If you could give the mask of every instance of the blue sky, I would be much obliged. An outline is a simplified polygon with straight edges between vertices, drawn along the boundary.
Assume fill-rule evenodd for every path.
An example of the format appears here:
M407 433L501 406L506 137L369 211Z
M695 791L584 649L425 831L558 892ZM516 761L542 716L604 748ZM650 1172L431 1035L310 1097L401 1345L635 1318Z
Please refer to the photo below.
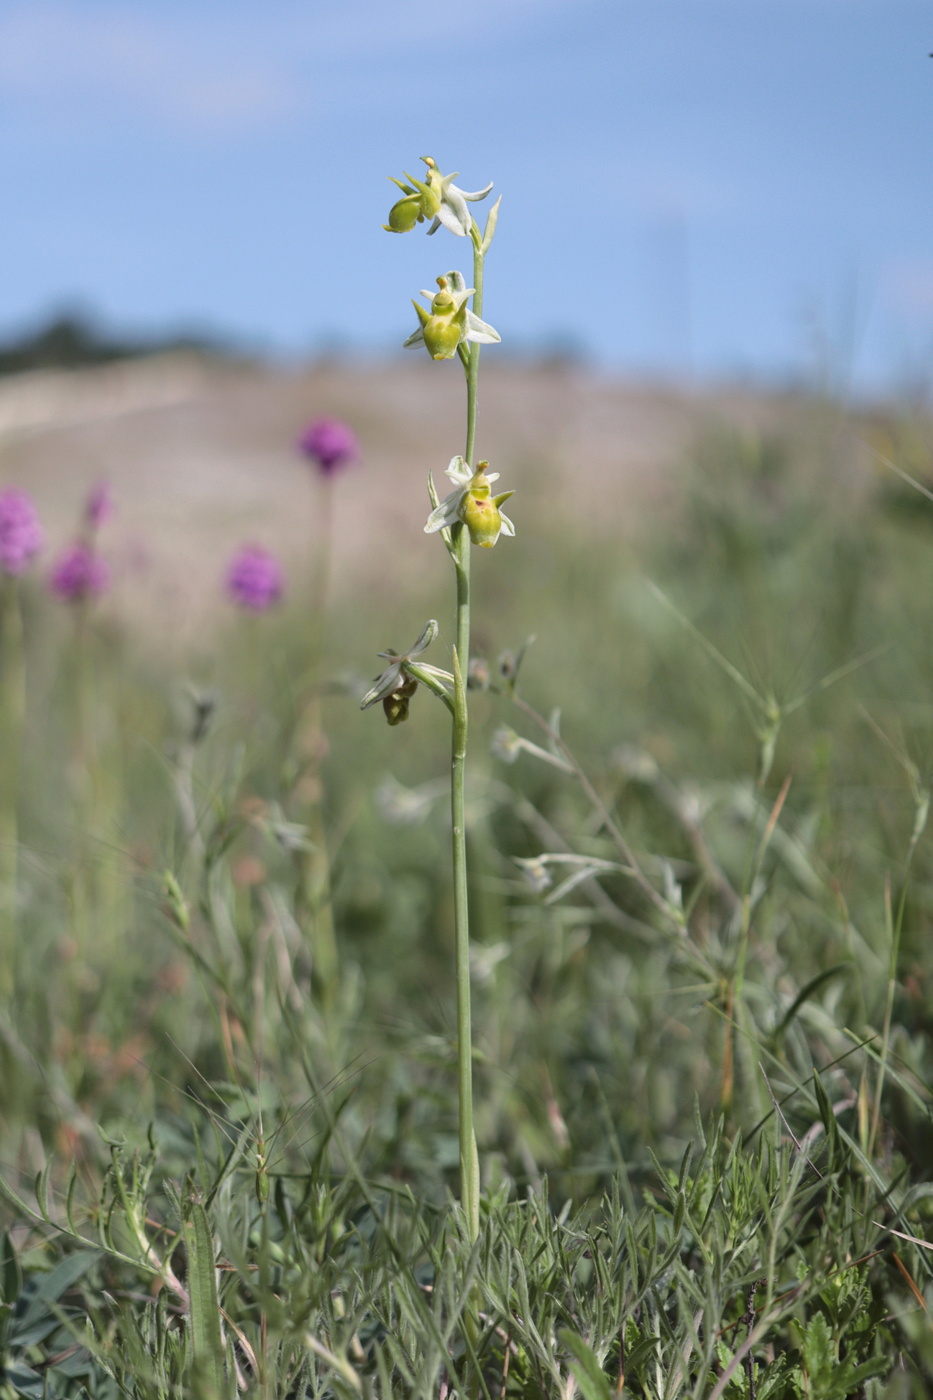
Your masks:
M381 231L394 191L386 179L431 154L469 190L492 180L503 199L499 233L487 266L486 316L515 348L579 345L608 370L784 379L827 362L836 376L869 388L924 375L933 363L932 6L929 0L474 0L470 6L435 0L246 0L0 0L0 163L5 215L0 224L0 335L9 334L65 303L89 306L118 328L214 327L275 351L297 352L334 342L378 353L398 346L414 323L409 298L444 270L467 262L464 244L447 234L392 236Z

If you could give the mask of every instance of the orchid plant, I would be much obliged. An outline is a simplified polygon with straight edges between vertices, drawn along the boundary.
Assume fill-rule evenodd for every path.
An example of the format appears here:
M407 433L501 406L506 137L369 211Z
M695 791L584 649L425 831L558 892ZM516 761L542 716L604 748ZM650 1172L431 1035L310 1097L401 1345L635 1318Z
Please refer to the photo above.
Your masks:
M445 471L454 488L441 502L430 475L428 489L432 508L424 528L426 534L440 534L453 562L456 584L456 636L450 671L425 664L419 658L438 634L438 623L431 619L407 654L389 650L380 655L390 663L361 701L362 709L381 701L390 726L407 720L410 702L420 684L431 690L449 709L452 719L451 812L456 954L460 1185L461 1200L471 1239L479 1233L479 1167L472 1110L472 1059L469 924L464 795L468 726L467 685L470 657L470 546L493 548L501 534L514 535L514 526L501 508L514 492L491 493L499 474L487 471L488 461L475 461L476 418L479 359L482 345L500 342L499 333L482 319L484 261L496 229L499 200L490 208L482 234L467 205L485 199L493 185L469 194L453 184L454 175L443 176L432 157L422 157L427 170L423 181L407 174L404 183L391 177L402 193L384 226L390 232L407 232L430 218L429 235L443 227L455 236L471 239L473 259L472 286L459 271L448 271L436 277L437 292L422 291L430 310L413 301L419 324L403 343L407 346L423 344L434 361L460 357L466 380L466 440L464 454L452 457Z

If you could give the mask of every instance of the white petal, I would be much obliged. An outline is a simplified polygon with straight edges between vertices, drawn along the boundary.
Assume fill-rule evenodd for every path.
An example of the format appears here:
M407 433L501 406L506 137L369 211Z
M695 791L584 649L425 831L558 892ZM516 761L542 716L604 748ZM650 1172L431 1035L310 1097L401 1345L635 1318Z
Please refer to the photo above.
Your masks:
M434 533L444 528L457 523L459 519L458 511L460 503L465 491L461 488L448 495L430 514L424 528L424 533Z
M438 293L435 291L421 289L419 294L423 297L430 303L432 302L434 297Z
M449 290L455 294L462 292L466 287L466 281L462 273L456 270L450 270L445 275L447 279Z
M482 344L499 343L501 338L498 332L490 325L484 322L472 312L467 311L467 328L466 339Z
M442 197L441 214L445 205L452 210L460 225L462 231L465 235L469 234L471 226L471 217L462 194L454 185L447 187Z
M437 216L433 220L431 225L427 231L429 236L434 234L441 226L441 221Z
M467 215L467 225L465 229L448 202L441 204L436 217L450 231L459 236L467 236L469 232L469 218ZM463 208L466 214L466 207L464 203Z
M463 199L471 202L475 202L483 199L490 193L493 187L493 182L491 182L483 189L476 192L467 192L457 188L457 192Z
M365 694L360 703L361 711L380 700L393 693L398 684L401 673L401 661L388 668L379 676L370 690Z
M499 512L501 524L501 533L511 537L515 536L515 526L500 508Z
M472 480L473 473L466 463L461 455L453 457L445 470L445 474L461 488Z
M403 343L403 348L422 343L424 339L423 330L420 326L417 330L413 332L409 336Z

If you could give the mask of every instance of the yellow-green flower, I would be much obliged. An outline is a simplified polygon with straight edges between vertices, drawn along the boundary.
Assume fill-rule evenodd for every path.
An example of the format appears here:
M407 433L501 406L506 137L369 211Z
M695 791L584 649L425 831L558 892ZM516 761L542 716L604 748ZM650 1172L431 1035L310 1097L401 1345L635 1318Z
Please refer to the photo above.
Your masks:
M412 300L420 322L419 327L403 342L406 347L424 343L431 357L436 360L452 358L462 341L473 341L483 344L498 343L501 338L496 330L468 309L467 302L475 289L467 288L462 273L451 271L437 278L438 292L434 294L427 290L422 290L421 295L432 302L430 312Z
M493 496L490 487L492 482L498 480L499 473L485 473L488 462L479 462L476 473L472 472L461 455L453 458L446 469L446 474L455 484L455 488L431 513L424 528L425 533L434 533L459 522L465 525L470 535L471 542L485 548L493 548L501 532L509 537L515 535L514 525L500 508L515 492L509 491Z
M493 187L492 182L482 190L475 192L465 192L452 183L457 173L444 177L431 157L421 157L428 169L423 182L405 172L406 183L393 177L388 177L402 192L403 196L390 210L388 223L383 226L388 232L409 232L415 225L429 218L433 221L427 232L433 235L442 224L457 236L470 236L472 221L466 202L476 202L486 197Z

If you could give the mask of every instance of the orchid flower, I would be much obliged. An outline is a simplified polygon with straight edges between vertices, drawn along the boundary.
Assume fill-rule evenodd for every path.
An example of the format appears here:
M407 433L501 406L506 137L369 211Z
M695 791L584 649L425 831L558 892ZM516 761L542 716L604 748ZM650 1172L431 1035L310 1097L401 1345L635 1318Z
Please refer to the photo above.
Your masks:
M421 157L427 168L426 180L420 181L405 172L406 183L389 176L402 192L403 197L390 210L388 223L382 226L389 232L408 232L427 218L433 218L428 234L434 234L442 224L450 231L459 236L470 236L473 221L466 204L484 199L493 188L492 182L478 192L465 192L452 183L457 173L444 177L431 157Z
M426 624L413 646L405 653L400 655L393 648L377 655L391 663L382 673L363 697L359 706L363 710L381 700L389 725L394 726L408 719L410 699L418 688L418 679L407 672L406 667L436 639L439 630L437 620L430 619ZM452 676L442 669L423 663L418 663L418 670L442 683L452 683Z
M421 325L403 343L406 348L423 342L434 360L453 358L461 342L472 341L482 344L498 343L501 339L497 331L469 310L466 304L475 289L466 287L462 273L451 271L436 279L439 290L435 294L423 289L420 294L431 302L430 312L412 300Z
M501 510L501 505L513 495L513 490L492 497L489 485L500 478L498 472L486 473L487 461L480 462L475 474L460 456L456 456L449 462L446 473L456 487L431 513L424 528L425 533L434 533L459 522L465 525L470 535L471 542L485 548L493 548L501 532L511 537L515 535L514 524Z

